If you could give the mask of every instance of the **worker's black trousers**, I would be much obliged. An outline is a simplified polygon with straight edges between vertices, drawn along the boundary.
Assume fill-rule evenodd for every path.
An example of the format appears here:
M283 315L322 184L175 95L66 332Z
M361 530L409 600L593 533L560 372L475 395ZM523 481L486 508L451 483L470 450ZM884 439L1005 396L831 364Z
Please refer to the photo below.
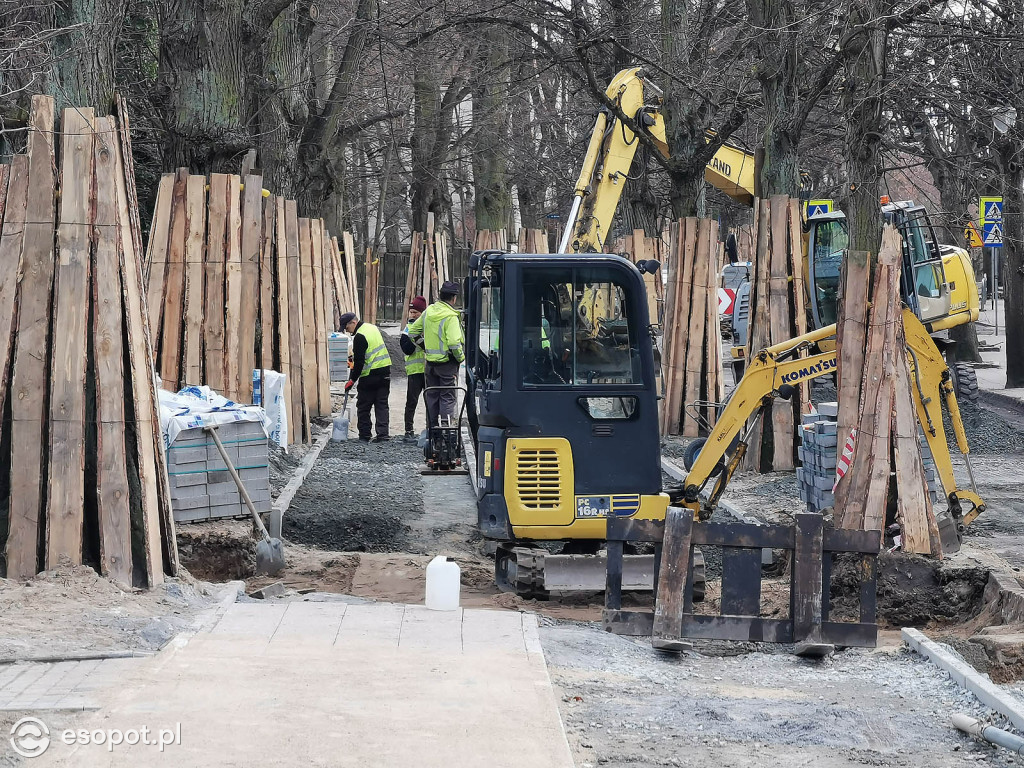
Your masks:
M390 375L376 375L372 373L359 379L357 394L357 415L359 438L367 440L372 437L371 409L373 409L376 422L376 433L378 437L385 438L389 436L389 409Z
M425 373L414 373L408 375L407 394L404 416L406 433L410 433L414 431L414 415L425 386Z
M427 389L425 398L429 426L438 426L438 416L449 416L454 419L457 403L457 396L456 387L460 363L456 361L434 364L427 360L425 374L425 385ZM447 387L443 390L437 389L431 391L430 387Z

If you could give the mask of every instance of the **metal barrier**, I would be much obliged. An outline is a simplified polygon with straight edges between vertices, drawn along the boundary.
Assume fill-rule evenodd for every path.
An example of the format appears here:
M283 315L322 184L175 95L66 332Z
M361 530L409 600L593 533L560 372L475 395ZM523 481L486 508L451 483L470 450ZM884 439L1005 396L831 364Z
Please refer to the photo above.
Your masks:
M758 525L739 523L696 523L689 509L670 508L665 521L609 518L606 599L603 621L605 630L624 635L652 635L655 647L671 647L683 638L796 643L798 655L818 656L830 652L834 645L870 647L877 645L876 605L876 579L880 532L825 528L821 515L797 513L795 525ZM655 611L622 610L622 576L623 548L626 541L655 543ZM787 618L761 617L762 549L788 549L791 555L790 614ZM830 621L829 611L832 556L837 553L861 554L858 576L860 584L859 622ZM723 558L720 609L719 615L693 613L693 548L700 545L721 547Z

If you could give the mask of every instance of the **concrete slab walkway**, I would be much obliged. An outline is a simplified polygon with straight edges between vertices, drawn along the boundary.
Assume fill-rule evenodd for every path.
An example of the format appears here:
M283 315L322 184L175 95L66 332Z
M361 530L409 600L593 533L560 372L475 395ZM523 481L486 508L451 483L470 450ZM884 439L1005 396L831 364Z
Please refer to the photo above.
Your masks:
M434 612L419 606L299 602L232 604L213 631L195 636L181 647L136 663L134 674L97 712L80 715L74 728L130 730L148 726L152 735L165 728L181 737L161 752L154 745L66 745L56 734L49 750L32 765L179 766L487 766L571 768L573 764L539 642L535 615L481 610Z

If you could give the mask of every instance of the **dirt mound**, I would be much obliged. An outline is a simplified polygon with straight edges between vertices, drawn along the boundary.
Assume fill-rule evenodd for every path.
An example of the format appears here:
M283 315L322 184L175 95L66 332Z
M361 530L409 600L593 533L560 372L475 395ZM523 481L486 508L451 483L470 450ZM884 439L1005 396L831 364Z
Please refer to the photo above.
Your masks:
M255 574L256 559L255 555L256 539L251 521L241 520L224 520L182 524L176 527L180 562L197 578L208 581L244 580Z
M977 616L982 609L985 587L988 580L988 569L976 566L943 567L940 562L916 555L895 552L880 554L878 558L877 593L877 621L883 627L920 627L937 622L962 622ZM839 620L853 621L859 614L859 558L842 555L835 558L832 571L831 590L832 615Z
M0 579L0 613L3 629L0 639L0 663L14 660L133 650L150 651L159 649L174 635L193 625L199 612L213 604L214 599L207 591L207 585L194 583L188 577L168 580L161 586L148 591L136 590L103 577L89 567L63 565L25 582Z

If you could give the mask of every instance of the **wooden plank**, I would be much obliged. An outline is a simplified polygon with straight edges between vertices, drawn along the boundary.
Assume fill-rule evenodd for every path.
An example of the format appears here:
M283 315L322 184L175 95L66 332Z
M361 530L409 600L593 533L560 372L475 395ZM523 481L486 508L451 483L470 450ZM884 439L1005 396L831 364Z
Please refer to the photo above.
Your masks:
M837 331L837 362L838 396L837 439L840 446L845 444L852 430L858 424L861 395L861 387L864 370L867 329L870 255L864 251L848 251L842 262ZM834 507L837 520L843 521L850 488L849 473L841 479L835 489Z
M409 265L407 272L401 320L401 326L403 330L409 323L409 305L411 301L418 293L419 282L417 278L419 274L419 263L422 246L422 233L413 232L411 236Z
M262 198L263 212L263 223L259 270L260 298L259 323L260 327L259 355L258 359L261 368L274 370L275 350L275 338L273 328L273 255L275 228L275 206L272 198Z
M95 239L92 290L92 326L94 357L93 371L96 396L97 458L96 492L98 523L100 534L100 572L129 587L133 584L130 501L125 434L125 378L123 366L123 338L124 332L119 254L118 205L116 182L117 161L116 122L111 118L98 118L94 161L96 178Z
M241 239L241 293L238 320L238 371L237 398L246 403L252 403L252 390L253 372L256 366L255 346L257 317L259 302L259 265L262 248L262 179L258 176L250 175L244 178L241 217L242 224Z
M8 193L10 166L6 164L0 164L0 224L2 224L6 207Z
M768 329L769 323L768 294L770 268L769 245L769 215L768 200L760 199L755 202L755 217L756 247L754 259L754 272L750 291L747 339L745 359L749 360L768 344ZM748 448L743 464L745 469L762 471L762 437L766 422L757 411L752 418L756 420L748 440Z
M278 352L277 366L279 371L286 375L283 400L288 410L288 443L301 440L300 416L296 408L297 400L292 397L294 389L292 382L293 373L291 360L290 331L290 291L288 269L288 238L286 226L285 201L283 197L277 195L274 199L275 215L275 236L273 264L276 281L275 302L276 338L275 342Z
M143 267L137 247L138 237L132 231L138 222L130 212L137 202L133 176L127 174L126 158L131 154L130 139L123 124L118 137L120 148L116 162L116 180L120 264L128 360L127 380L134 397L128 398L133 410L125 416L135 419L136 455L140 485L139 506L146 563L140 564L150 587L163 583L165 559L168 572L173 576L178 574L178 559L174 523L170 503L170 491L164 459L162 432L159 424L156 383L151 362L154 358L145 305Z
M770 619L755 617L696 615L686 615L682 623L681 631L685 637L696 639L713 639L746 642L762 642L789 643L793 642L792 622L787 619Z
M12 403L12 443L19 448L13 451L11 459L9 525L6 549L7 579L29 578L37 572L37 546L42 498L41 469L46 372L44 366L48 340L50 292L52 287L54 216L53 140L54 104L50 97L33 97L27 155L14 156L0 247L2 278L0 285L6 328L4 339L5 358L2 372L6 383L8 353L14 356L13 377L10 384Z
M802 242L800 203L798 199L789 198L789 239L790 243L789 254L789 271L793 278L792 282L793 330L793 336L801 336L807 333L806 291L804 281L804 262ZM799 399L796 410L798 414L808 413L811 407L810 392L810 380L801 383L799 387ZM801 358L807 358L807 349L798 353Z
M230 190L230 175L215 173L210 175L210 185L208 209L209 221L204 267L206 307L203 319L203 330L205 357L206 384L219 393L226 395L227 386L225 352L226 263L228 247L228 232L227 227Z
M602 627L605 631L622 636L650 636L653 630L654 616L653 612L648 611L626 610L604 609L602 613Z
M605 609L621 610L623 557L624 548L622 540L616 540L608 539L607 543L606 568Z
M303 404L309 420L320 415L319 406L317 360L314 285L312 262L311 224L309 218L299 217L298 222L300 273L302 296L302 319L303 341L302 356L303 378Z
M681 635L685 588L689 572L691 541L693 518L692 509L669 507L666 516L661 566L658 577L659 590L656 596L653 633L654 638L669 640L678 639Z
M427 225L424 237L425 253L427 257L425 264L426 272L429 276L430 294L430 301L436 301L439 295L439 289L436 248L435 235L435 219L433 213L428 212L427 219Z
M186 203L188 171L182 167L176 173L172 194L167 267L162 330L159 343L161 352L160 365L160 375L168 389L175 391L181 386L181 347L184 328L183 304L184 292L184 254L186 230Z
M761 587L762 550L758 548L744 548L726 545L722 550L721 613L725 615L738 615L759 616Z
M317 412L321 415L331 415L330 382L327 353L327 312L325 302L324 241L324 228L322 219L313 219L310 223L314 307L315 353L315 369L317 373L317 387L318 399Z
M344 247L344 261L346 272L346 278L348 281L351 293L349 306L353 312L357 312L359 307L358 290L358 276L356 266L354 239L351 232L344 232L342 236L342 240Z
M788 215L790 199L784 195L775 195L770 200L770 214L771 236L768 298L770 306L769 342L775 344L791 338L792 319L789 298L790 260ZM791 470L795 468L794 453L794 436L795 424L793 404L784 400L774 402L772 410L773 444L774 450L772 464L774 470Z
M304 358L304 347L303 300L305 296L300 259L300 221L297 216L297 207L295 201L287 200L285 204L288 274L288 297L291 386L295 419L293 423L297 440L301 439L309 442L311 438L310 423L305 405Z
M893 389L896 314L899 306L898 273L901 248L899 236L892 227L885 227L876 272L864 359L864 381L861 394L861 406L858 418L858 436L854 461L842 484L849 481L848 496L842 516L842 527L882 531L887 500L890 468L889 455Z
M175 174L168 173L162 175L159 183L147 248L146 265L148 276L148 299L150 331L153 338L159 338L161 331L164 306L164 295L170 234L172 196L175 182Z
M719 319L718 300L719 260L717 256L709 262L709 271L706 278L704 299L706 315L705 322L705 370L702 390L704 399L710 402L720 402L719 393L722 363L721 358L721 333ZM718 222L711 219L708 231L709 250L716 254L721 251L718 241ZM703 412L707 423L712 426L717 422L717 409L709 405ZM654 277L649 274L644 277Z
M663 398L661 402L660 423L660 435L670 435L669 427L671 411L672 387L674 381L673 366L672 332L675 326L677 278L679 274L679 267L677 255L681 226L677 221L670 224L670 243L668 251L667 272L668 276L666 289L665 310L662 327L661 377L663 384Z
M699 435L699 425L693 410L684 407L702 398L702 380L706 367L705 340L707 332L707 314L706 310L708 273L713 256L709 234L712 221L708 219L696 220L697 234L694 244L694 260L692 273L692 281L689 291L689 322L687 336L687 348L685 368L686 393L684 406L682 432L684 436L695 437Z
M60 221L57 231L57 257L53 314L54 318L53 355L50 376L50 435L46 516L46 568L55 568L65 558L72 564L82 564L85 479L85 399L91 240L95 202L92 196L94 165L95 117L92 109L67 108L62 113Z
M207 383L203 373L203 319L206 309L204 302L204 240L206 228L206 176L190 175L186 183L185 236L184 258L186 280L184 334L184 359L183 380L186 385L199 385Z
M340 248L336 237L331 237L331 269L334 279L336 289L335 293L336 305L334 329L338 332L344 331L340 324L341 314L350 311L347 304L348 288L341 260Z
M8 396L10 362L15 340L15 320L18 310L19 265L24 240L28 189L28 157L24 155L15 155L3 178L4 214L0 231L0 413L2 413Z
M224 350L225 372L225 396L234 401L238 401L241 395L242 373L239 368L241 357L241 327L243 302L251 299L251 294L247 297L243 293L241 184L240 176L228 175L228 184L226 224L225 293L225 321ZM251 379L251 370L248 375Z
M797 539L793 557L792 598L793 639L797 646L795 651L797 655L818 657L825 655L834 649L822 640L823 601L829 599L823 592L823 518L819 514L797 513L796 518Z
M892 439L895 462L895 478L897 490L897 519L901 522L902 551L941 557L942 554L937 525L925 476L920 443L918 437L918 423L907 356L903 354L895 354L894 401L892 417ZM897 350L906 349L902 318L898 318L895 345Z

